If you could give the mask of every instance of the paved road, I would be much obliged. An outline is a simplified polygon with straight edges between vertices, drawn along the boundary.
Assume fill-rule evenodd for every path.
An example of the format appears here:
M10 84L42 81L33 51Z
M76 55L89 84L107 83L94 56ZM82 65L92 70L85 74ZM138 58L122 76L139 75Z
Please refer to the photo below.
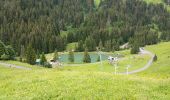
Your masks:
M14 68L26 70L31 70L31 68L27 68L22 66L18 66L13 64L3 63L5 62L0 62L0 66L1 65L8 68Z
M151 58L146 65L142 68L132 71L128 72L128 74L134 74L140 72L141 72L147 69L152 65L154 57L154 54L152 52L145 50L142 48L140 48L140 54L147 54L151 56ZM127 74L127 72L122 72L124 73L118 73L121 74Z

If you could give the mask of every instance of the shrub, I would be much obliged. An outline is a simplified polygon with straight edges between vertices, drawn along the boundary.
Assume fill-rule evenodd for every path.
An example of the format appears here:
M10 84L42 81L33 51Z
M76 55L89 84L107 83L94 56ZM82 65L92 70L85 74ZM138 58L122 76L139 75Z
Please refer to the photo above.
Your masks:
M41 58L41 63L40 61L41 65L45 65L45 64L47 61L46 57L44 53L42 53Z
M10 56L5 54L4 53L1 57L2 60L10 60Z
M52 65L50 63L46 62L44 63L44 67L48 68L52 68Z
M69 56L68 60L72 63L74 62L74 51L70 50L69 52Z
M156 53L153 59L154 62L158 61L157 60L157 56Z
M85 63L91 63L91 59L87 49L85 49L83 61Z

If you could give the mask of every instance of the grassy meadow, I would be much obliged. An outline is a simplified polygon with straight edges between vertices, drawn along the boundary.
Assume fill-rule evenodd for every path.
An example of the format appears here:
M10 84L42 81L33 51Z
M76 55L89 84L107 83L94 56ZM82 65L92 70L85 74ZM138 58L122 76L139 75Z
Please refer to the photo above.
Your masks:
M1 70L0 77L1 82L0 85L0 98L1 100L8 99L15 99L19 100L28 99L26 100L35 99L41 99L45 100L50 99L64 99L68 100L81 99L85 100L90 99L92 100L97 99L103 100L104 99L132 99L130 100L137 99L142 100L151 99L155 100L162 99L167 100L170 98L169 93L170 85L169 87L170 80L154 79L133 76L122 76L120 75L116 76L112 74L100 72L90 72L84 71L86 72L72 71L61 71L49 69L36 70L30 71L26 71L14 69L10 69L4 68L1 65L0 70Z
M32 66L27 64L13 61L8 61L7 63L28 67L33 69L31 70L23 70L12 68L6 68L0 65L0 100L31 100L33 99L38 100L56 99L73 100L77 99L86 100L101 100L105 99L116 100L124 99L127 100L169 100L170 98L170 56L170 42L160 43L161 44L151 46L147 46L146 49L151 51L158 56L158 61L153 64L150 68L143 72L131 75L115 75L111 72L114 71L113 66L109 66L108 62L103 62L103 67L100 66L100 63L84 64L78 64L80 65L73 64L69 66L67 65L62 68L48 69L36 66ZM128 50L118 52L126 55L119 63L119 67L124 66L131 60L131 64L138 66L137 68L142 67L145 62L145 59L151 59L146 55L130 55L129 50ZM127 59L132 57L130 56L135 56L135 60L133 59Z
M149 46L147 46L146 49L154 53L158 56L158 61L153 63L153 64L149 69L145 71L140 73L141 74L145 76L151 76L157 78L170 78L170 42L164 42L166 43L162 43L157 45Z

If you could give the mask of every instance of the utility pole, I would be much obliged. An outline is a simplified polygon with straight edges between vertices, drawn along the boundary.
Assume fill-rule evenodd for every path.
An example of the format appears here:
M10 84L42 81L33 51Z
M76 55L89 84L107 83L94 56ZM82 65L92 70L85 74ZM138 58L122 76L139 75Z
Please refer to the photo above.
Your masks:
M101 71L103 67L102 58L102 53L101 48L97 48L98 53L100 60L100 69Z
M117 68L118 68L116 63L115 66L115 76L117 73Z
M103 67L102 58L102 51L99 51L98 54L100 58L100 61L101 71Z
M115 76L117 73L118 65L117 64L118 58L116 58L118 57L114 58L114 63L115 61L114 65L115 69Z
M129 68L132 66L128 65L127 65L126 69L127 73L126 71L127 75L129 75Z

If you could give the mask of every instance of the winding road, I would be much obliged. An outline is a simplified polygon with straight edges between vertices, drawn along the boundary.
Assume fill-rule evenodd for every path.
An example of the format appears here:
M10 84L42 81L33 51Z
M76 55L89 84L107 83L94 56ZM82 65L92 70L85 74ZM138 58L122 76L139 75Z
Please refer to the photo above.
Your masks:
M151 58L145 66L139 69L128 72L128 74L133 74L141 72L147 69L152 65L153 61L155 55L151 52L143 49L144 48L140 48L140 54L146 54L150 55ZM121 74L127 74L127 72L121 72L123 73L118 73Z
M31 70L31 68L24 67L22 66L18 66L13 64L3 63L5 62L0 62L0 66L1 65L4 67L10 68L14 68L26 70Z

